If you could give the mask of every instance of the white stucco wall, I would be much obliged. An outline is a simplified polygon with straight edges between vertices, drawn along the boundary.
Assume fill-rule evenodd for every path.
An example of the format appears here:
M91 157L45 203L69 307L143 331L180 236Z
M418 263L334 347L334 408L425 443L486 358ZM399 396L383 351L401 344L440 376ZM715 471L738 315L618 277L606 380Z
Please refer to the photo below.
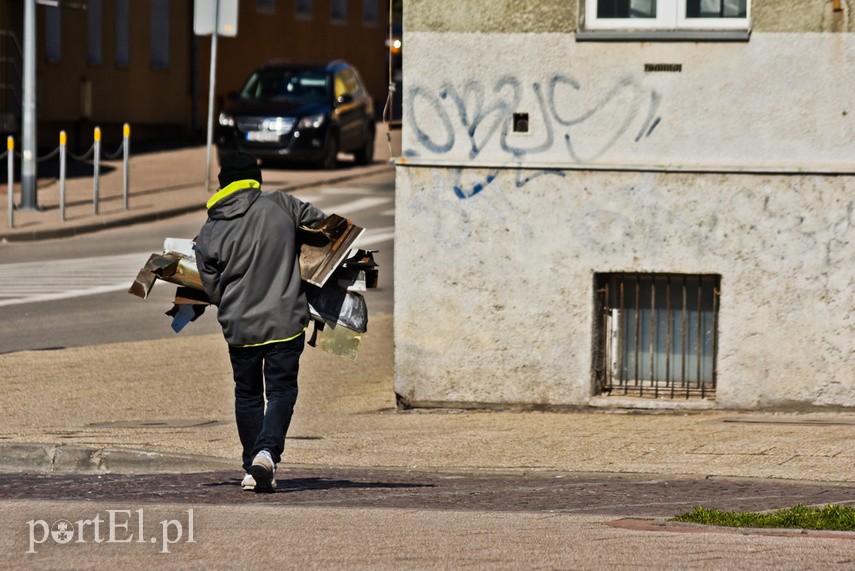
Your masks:
M576 42L572 34L500 34L415 32L407 37L404 138L405 157L415 160L436 159L456 164L502 165L522 161L527 165L735 169L749 168L802 169L855 172L855 34L754 34L749 42L662 42L632 43ZM509 113L529 112L532 132L525 134L504 133ZM646 64L683 64L680 73L644 73Z
M397 176L395 275L396 392L411 403L586 405L592 396L593 273L599 272L717 273L722 276L716 406L728 408L799 406L855 406L855 47L852 34L754 34L750 42L732 44L576 43L570 34L470 34L418 32L408 36L402 161ZM532 132L526 135L503 134L511 112L530 112ZM682 73L643 73L644 63L682 63Z

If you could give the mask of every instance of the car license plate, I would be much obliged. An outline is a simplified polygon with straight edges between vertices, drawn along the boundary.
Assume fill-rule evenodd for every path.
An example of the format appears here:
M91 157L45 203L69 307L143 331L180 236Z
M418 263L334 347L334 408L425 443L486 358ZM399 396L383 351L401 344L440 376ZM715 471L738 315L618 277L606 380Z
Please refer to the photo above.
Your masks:
M271 131L250 131L246 133L246 140L254 142L278 142L281 135L277 132Z

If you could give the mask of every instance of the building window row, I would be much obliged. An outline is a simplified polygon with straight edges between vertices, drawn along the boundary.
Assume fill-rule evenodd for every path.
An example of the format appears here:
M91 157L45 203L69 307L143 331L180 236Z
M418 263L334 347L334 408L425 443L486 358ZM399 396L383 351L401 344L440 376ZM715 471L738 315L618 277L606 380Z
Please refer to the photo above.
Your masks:
M169 27L170 6L168 0L151 0L150 9L151 20L150 37L150 64L153 69L168 69L170 64ZM103 0L89 0L87 4L87 64L98 66L103 64ZM130 63L130 0L115 0L115 34L114 59L116 67L127 67ZM44 23L45 57L50 62L60 62L62 58L62 8L55 6L46 6Z
M169 43L169 0L152 0L150 6L151 13L150 44L150 64L153 69L168 69L170 56ZM103 0L89 0L87 4L87 62L91 65L103 65ZM115 0L115 66L126 67L130 64L130 0ZM62 9L58 6L45 6L45 57L50 62L60 62L62 55ZM376 26L379 22L379 0L362 0L362 19L365 26ZM331 0L330 9L330 18L333 23L342 24L347 22L347 0ZM299 19L311 19L313 15L313 0L294 0L295 16ZM257 12L263 14L276 14L276 0L257 0Z
M379 0L362 0L362 20L364 26L376 26L379 22ZM348 16L348 0L330 0L330 21L335 24L343 24L347 22ZM296 18L300 20L311 20L313 16L313 0L294 0L294 13ZM257 12L263 14L276 14L276 0L257 0Z

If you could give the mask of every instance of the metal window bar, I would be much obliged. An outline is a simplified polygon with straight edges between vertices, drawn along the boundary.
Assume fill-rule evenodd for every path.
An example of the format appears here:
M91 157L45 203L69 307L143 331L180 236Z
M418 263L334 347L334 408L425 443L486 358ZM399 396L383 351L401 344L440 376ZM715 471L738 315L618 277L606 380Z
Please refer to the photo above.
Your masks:
M671 276L669 275L666 279L666 370L665 383L666 387L670 388L670 398L674 399L674 389L675 385L671 379L671 369L670 365L671 349L671 338L672 334L671 325Z
M656 325L655 298L655 280L651 285L651 308L650 315L649 354L650 366L649 371L651 380L655 378L655 372L654 367L656 359L655 354ZM654 398L658 398L658 384L654 384Z
M597 374L598 387L601 391L605 391L609 389L606 372L610 369L614 345L610 336L611 326L611 316L605 313L606 309L606 305L605 300L610 299L609 290L609 283L606 283L596 290L599 295L598 300L598 310L602 316L598 342L602 348L602 358L599 362L599 367L596 374Z
M681 337L681 382L683 387L688 387L688 383L686 381L686 374L687 356L686 352L687 344L687 301L686 278L687 277L683 276L682 285L682 311L681 316L682 320ZM686 397L690 396L687 391Z
M624 388L624 394L627 394L627 387L625 383L624 370L623 364L625 356L625 348L623 335L618 335L619 348L619 352L617 364L620 377L619 379ZM625 304L625 286L622 280L620 283L620 312L616 321L620 322L620 319L626 319ZM626 328L626 324L622 322L620 330L624 330Z
M714 331L713 342L712 379L711 381L712 385L712 390L715 391L717 383L717 359L716 357L718 353L718 337L717 333L718 329L718 309L720 301L719 300L721 293L720 289L716 288L714 291L713 300L713 333Z
M634 372L635 386L639 387L639 361L640 357L638 347L638 342L640 334L640 278L637 274L635 284L635 329ZM643 386L639 391L640 394L643 390Z
M597 328L597 385L604 393L653 398L714 398L717 378L718 314L720 303L720 277L712 275L650 274L598 274L595 286L599 295L598 312L601 320Z
M700 280L697 287L698 304L697 309L697 320L698 324L697 339L697 349L696 353L697 367L697 373L696 375L698 387L701 391L701 397L703 398L704 394L702 386L702 382L701 367L703 351L702 346L703 331L702 326L703 319L702 302L702 289Z

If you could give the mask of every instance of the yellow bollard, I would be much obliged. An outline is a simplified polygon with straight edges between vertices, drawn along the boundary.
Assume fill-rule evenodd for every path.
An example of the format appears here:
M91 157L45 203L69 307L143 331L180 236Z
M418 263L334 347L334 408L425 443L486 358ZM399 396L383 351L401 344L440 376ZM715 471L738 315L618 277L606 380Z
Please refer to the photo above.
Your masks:
M129 206L129 158L130 136L130 125L126 122L123 127L123 205L125 210L128 210Z
M67 138L65 130L61 130L59 137L60 159L60 170L59 174L60 194L60 221L64 223L65 217L66 172L66 152Z
M99 127L94 127L94 146L93 157L94 161L93 176L93 192L94 212L97 216L99 212L99 199L100 183L99 179L100 169L100 157L101 135L101 131Z
M8 225L10 229L14 227L14 142L14 138L8 135L7 140L8 188L7 186L8 204L8 213L7 217Z

